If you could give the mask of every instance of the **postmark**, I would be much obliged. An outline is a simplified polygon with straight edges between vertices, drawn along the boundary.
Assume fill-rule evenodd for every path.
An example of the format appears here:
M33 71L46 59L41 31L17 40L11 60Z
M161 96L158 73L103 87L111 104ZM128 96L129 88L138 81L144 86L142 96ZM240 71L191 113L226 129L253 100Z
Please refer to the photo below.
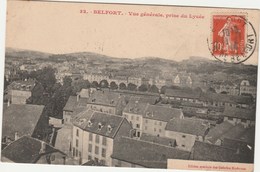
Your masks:
M224 62L229 62L238 64L244 62L251 57L254 52L256 48L257 42L257 38L255 30L253 26L247 19L246 14L232 15L234 14L213 14L211 24L211 37L208 41L208 47L210 51L212 56L218 60Z

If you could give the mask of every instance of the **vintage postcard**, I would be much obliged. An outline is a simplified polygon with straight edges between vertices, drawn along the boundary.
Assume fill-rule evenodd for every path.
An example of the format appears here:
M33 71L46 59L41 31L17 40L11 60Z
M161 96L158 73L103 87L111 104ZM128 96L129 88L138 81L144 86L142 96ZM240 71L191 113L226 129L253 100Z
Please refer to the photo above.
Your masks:
M259 28L260 15L259 10L249 9L215 8L149 5L90 3L31 1L8 1L7 7L5 63L1 143L1 162L6 163L57 164L62 165L89 166L143 168L226 171L250 172L254 170L255 128L256 113Z

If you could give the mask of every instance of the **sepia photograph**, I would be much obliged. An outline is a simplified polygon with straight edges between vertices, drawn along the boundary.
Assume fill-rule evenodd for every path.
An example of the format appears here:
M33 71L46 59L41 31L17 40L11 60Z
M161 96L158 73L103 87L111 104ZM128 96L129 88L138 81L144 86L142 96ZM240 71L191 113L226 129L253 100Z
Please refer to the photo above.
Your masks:
M15 1L7 1L6 40L5 50L3 102L1 137L1 163L21 163L55 165L72 165L84 168L88 166L141 168L228 171L253 171L254 167L258 61L259 51L258 47L260 11L252 9L216 8L150 5L33 1Z

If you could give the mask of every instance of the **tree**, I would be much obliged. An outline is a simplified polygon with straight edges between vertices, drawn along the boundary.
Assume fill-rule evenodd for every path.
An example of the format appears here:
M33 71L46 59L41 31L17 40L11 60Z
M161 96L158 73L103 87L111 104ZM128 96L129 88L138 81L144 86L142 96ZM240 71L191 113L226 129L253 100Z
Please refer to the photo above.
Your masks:
M128 90L135 91L137 89L137 85L133 84L134 83L129 83L127 87Z
M97 81L93 81L91 85L92 88L96 88L100 86L99 85Z
M201 93L202 91L203 90L199 87L197 87L193 90L196 92L197 92Z
M31 102L29 99L27 103L29 103L37 105L44 105L43 99L44 89L41 83L40 82L36 82L36 84L34 88L32 90Z
M100 87L103 88L108 88L109 85L107 80L101 80L100 83Z
M162 86L161 88L161 92L159 93L164 94L165 94L167 87L168 86Z
M114 90L118 89L118 85L113 81L110 83L110 87L113 91Z
M56 82L55 74L55 70L54 69L50 67L47 67L39 71L39 73L36 79L41 83L43 87L47 92L51 92L51 89Z
M144 92L148 91L148 86L144 84L140 85L142 86L139 86L138 90Z
M206 91L212 93L216 93L216 90L213 88L211 87Z
M66 87L70 87L72 83L72 81L71 77L67 76L66 75L63 79L63 85Z
M159 90L157 86L156 85L152 85L149 90L149 92L155 93L159 93Z
M119 89L124 90L127 88L125 83L120 83L119 85Z

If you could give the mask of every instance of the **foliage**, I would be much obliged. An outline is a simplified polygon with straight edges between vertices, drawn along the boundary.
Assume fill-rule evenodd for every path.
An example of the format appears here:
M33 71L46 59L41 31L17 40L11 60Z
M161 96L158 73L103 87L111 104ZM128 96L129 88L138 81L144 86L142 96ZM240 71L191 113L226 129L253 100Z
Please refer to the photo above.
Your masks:
M128 90L135 91L137 89L137 85L133 84L134 83L129 83L127 87Z
M113 91L114 90L118 89L118 85L113 81L110 83L110 87Z
M125 89L127 88L125 83L120 83L119 85L119 89L123 90L127 90Z

